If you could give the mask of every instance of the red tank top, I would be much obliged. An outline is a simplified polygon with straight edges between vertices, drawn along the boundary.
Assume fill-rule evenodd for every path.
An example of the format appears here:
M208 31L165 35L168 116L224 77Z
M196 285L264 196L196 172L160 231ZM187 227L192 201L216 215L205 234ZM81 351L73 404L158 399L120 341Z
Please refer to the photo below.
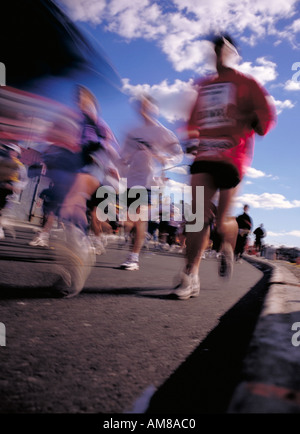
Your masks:
M267 92L252 78L232 69L228 68L216 77L203 79L197 83L199 87L197 99L188 123L188 129L197 129L200 133L200 139L195 161L222 161L234 165L237 169L242 179L253 158L254 144L254 134L265 135L275 122L275 109ZM252 122L256 119L255 126Z

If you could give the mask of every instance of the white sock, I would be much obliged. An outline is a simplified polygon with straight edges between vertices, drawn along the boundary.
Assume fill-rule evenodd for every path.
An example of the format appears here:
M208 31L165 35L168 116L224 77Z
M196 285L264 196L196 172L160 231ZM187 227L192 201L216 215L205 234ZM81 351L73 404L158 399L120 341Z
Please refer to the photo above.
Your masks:
M49 239L49 233L44 231L43 231L41 232L40 233L40 238L47 239Z
M130 259L135 262L139 262L139 254L137 253L131 253L130 255Z

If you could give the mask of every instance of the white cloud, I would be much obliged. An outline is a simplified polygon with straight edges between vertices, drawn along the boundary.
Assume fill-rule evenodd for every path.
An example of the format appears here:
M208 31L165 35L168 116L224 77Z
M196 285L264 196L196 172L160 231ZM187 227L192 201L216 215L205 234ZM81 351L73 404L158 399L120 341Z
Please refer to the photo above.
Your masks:
M271 178L272 180L276 180L279 178L276 176L274 176L270 174L266 174L266 173L260 170L256 169L252 167L250 167L247 169L246 176L253 179L262 178Z
M276 70L277 64L263 57L261 57L256 60L257 65L253 65L252 62L245 62L239 65L238 64L238 68L242 73L248 74L252 76L259 82L263 85L270 81L276 80L277 74Z
M271 29L270 34L274 34L277 38L278 44L280 44L282 40L288 40L294 49L295 48L299 48L299 42L297 42L297 36L300 31L300 19L296 18L295 20L290 23L287 24L282 30L278 30L275 26L271 26Z
M172 123L176 121L183 121L187 119L197 95L195 88L194 90L192 79L187 82L179 80L175 80L173 84L169 84L167 80L162 81L161 83L150 86L149 84L144 84L132 85L128 79L123 79L123 86L122 90L127 94L134 97L143 92L147 93L157 100L161 116L165 118L168 122Z
M61 0L60 2L62 5L67 7L67 10L71 18L75 21L89 22L95 25L102 23L103 14L105 10L106 6L106 0Z
M263 171L256 169L252 167L250 167L247 169L246 176L247 176L251 178L258 178L265 177L266 175Z
M189 171L187 167L177 166L178 167L174 167L168 170L166 174L166 176L168 172L170 172L181 175L189 175Z
M296 6L299 0L272 0L261 0L257 1L243 0L231 0L230 5L222 0L202 0L198 2L191 0L173 0L173 2L152 2L148 0L112 0L108 1L100 0L60 0L61 4L65 6L74 20L89 22L96 25L101 23L104 29L115 33L128 40L139 38L155 40L172 63L174 68L179 71L187 69L199 70L205 66L208 54L208 44L203 42L208 33L230 29L230 32L252 45L271 34L275 40L281 41L285 38L291 41L299 31L300 23L298 18L294 19L296 12ZM273 80L276 76L275 68L271 61L261 58L256 66L245 63L242 67L251 71L263 83ZM284 18L286 23L285 29L279 32L275 26Z
M165 186L164 193L167 197L168 194L169 196L173 195L174 197L174 202L176 202L182 199L187 203L191 203L191 188L187 184L176 181L172 179L168 179Z
M267 235L265 240L267 245L270 245L274 247L279 247L283 246L287 247L296 248L300 249L300 230L283 231L277 232L267 230Z
M230 5L222 0L204 0L197 2L190 0L175 0L174 2L182 12L186 11L192 13L200 23L203 22L204 29L208 26L217 30L231 29L231 32L242 32L249 29L250 34L256 37L264 37L267 33L270 26L274 26L280 18L285 18L294 17L296 0L288 0L284 2L277 0L273 1L265 0L256 1L240 0L231 0Z
M197 93L191 79L188 81L183 81L178 79L171 83L166 80L164 80L160 83L152 85L145 83L133 85L127 77L122 80L123 84L122 91L133 98L142 93L148 93L155 98L158 102L160 110L160 115L165 118L168 122L173 123L177 121L186 121L191 110L192 106L195 101ZM290 100L280 101L271 96L278 115L285 109L290 109L294 107L294 103ZM262 172L252 168L251 167L247 173L248 177L255 178L265 176L271 177L273 175L267 175Z
M300 239L300 230L291 230L293 231L283 232L276 232L268 231L268 235L273 237L277 237L288 236L299 237Z
M288 91L300 91L300 81L293 80L291 79L286 82L284 86L284 89Z
M250 205L251 207L256 208L269 210L278 209L287 209L300 208L300 200L294 200L290 201L281 194L273 193L264 193L259 195L255 194L245 194L238 196L235 200L235 206L242 207L246 203Z
M165 37L160 44L162 49L178 72L188 69L194 70L197 72L205 72L213 68L213 54L211 42L205 40L201 41L197 40L196 41L190 40L181 33L179 34L170 34Z
M182 190L188 185L185 183L179 182L172 179L169 179L167 182L167 187L173 191L180 192L184 191Z
M127 39L135 39L141 37L147 39L158 39L161 34L165 34L167 30L161 12L159 5L155 3L151 4L149 0L122 1L118 0L112 0L108 3L106 20L107 24L106 28L110 31L114 32Z
M292 109L295 105L291 100L287 99L283 101L277 100L272 96L271 95L271 99L272 99L276 109L277 115L278 115L285 109Z

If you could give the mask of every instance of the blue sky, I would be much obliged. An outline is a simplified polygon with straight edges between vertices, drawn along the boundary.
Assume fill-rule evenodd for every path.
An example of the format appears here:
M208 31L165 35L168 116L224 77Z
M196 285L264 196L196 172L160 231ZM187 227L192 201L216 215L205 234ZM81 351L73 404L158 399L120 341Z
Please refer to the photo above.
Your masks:
M120 90L108 85L99 85L97 73L92 77L85 78L86 82L95 93L101 105L103 118L110 125L121 145L125 131L136 118L129 99L139 91L145 90L155 97L160 107L160 121L176 133L177 128L184 118L194 98L194 93L191 87L192 80L211 70L211 46L206 37L213 31L228 31L239 44L241 57L237 68L254 76L268 91L274 99L278 114L277 126L266 136L256 138L255 152L252 166L242 183L232 214L239 215L244 203L248 203L255 228L262 222L267 230L266 243L270 245L283 245L300 247L300 194L299 190L300 170L300 118L299 114L300 94L300 0L230 0L171 0L159 1L137 0L61 0L57 2L96 46L105 53L119 76L121 84ZM169 172L173 187L188 180L187 175Z

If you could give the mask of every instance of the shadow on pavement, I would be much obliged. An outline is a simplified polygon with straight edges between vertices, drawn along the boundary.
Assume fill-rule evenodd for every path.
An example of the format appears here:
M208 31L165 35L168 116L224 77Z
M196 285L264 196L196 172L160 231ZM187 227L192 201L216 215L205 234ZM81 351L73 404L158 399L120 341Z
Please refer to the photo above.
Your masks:
M197 348L157 391L153 396L145 413L150 414L219 414L226 413L233 392L239 381L243 365L243 361L257 321L263 306L263 302L268 288L269 272L265 272L261 280L229 310L221 317L218 326L210 332Z
M54 287L38 287L40 288L25 285L19 287L7 285L0 285L0 300L19 299L43 299L47 298L56 299L63 298L57 293L55 293Z
M127 296L129 295L140 297L155 298L162 299L175 300L179 300L170 293L170 288L168 287L165 288L161 287L159 289L156 287L141 287L143 288L135 287L126 287L118 288L120 287L114 288L104 289L90 288L86 287L81 293L91 293L101 295Z

